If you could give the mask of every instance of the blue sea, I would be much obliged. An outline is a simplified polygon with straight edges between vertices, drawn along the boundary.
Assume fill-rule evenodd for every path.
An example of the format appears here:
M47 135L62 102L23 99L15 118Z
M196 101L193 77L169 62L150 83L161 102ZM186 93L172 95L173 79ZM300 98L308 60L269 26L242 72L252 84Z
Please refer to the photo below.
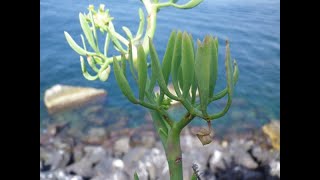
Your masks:
M202 39L207 33L219 38L219 76L216 89L221 91L226 85L224 63L225 39L230 40L231 56L237 60L240 72L239 80L236 87L232 105L227 115L214 121L213 127L220 132L238 130L245 130L249 127L258 128L273 119L280 119L280 0L205 0L200 5L193 9L187 10L176 9L171 7L162 9L158 14L157 28L154 40L160 57L163 56L168 38L172 30L180 30L190 32L195 39ZM51 123L62 121L72 121L75 126L85 128L91 123L82 123L88 121L83 109L73 110L57 115L49 115L43 101L45 90L56 84L61 84L79 86L86 86L105 89L108 93L106 100L101 104L99 112L93 116L102 121L101 125L106 127L123 120L123 127L135 127L145 123L147 111L144 107L131 104L122 94L119 89L112 72L107 82L86 80L82 75L78 55L70 48L65 39L63 31L67 31L76 41L80 42L81 29L78 17L79 12L87 12L88 4L94 4L96 8L101 3L105 3L111 14L116 30L125 36L121 26L127 26L135 34L139 23L138 8L144 8L140 0L40 0L40 113L40 120L41 128ZM209 106L211 112L216 112L223 108L227 99L223 99ZM171 110L172 116L180 116L184 113L184 109L178 106ZM204 124L203 120L195 119L191 124L200 125ZM136 86L132 86L134 91L138 90ZM178 3L183 3L188 1L182 0Z

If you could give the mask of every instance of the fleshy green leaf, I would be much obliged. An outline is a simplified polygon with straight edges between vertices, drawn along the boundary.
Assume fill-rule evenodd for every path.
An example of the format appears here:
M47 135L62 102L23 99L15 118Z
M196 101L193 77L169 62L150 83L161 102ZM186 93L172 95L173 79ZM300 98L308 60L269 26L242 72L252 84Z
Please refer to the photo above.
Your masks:
M101 69L101 72L99 74L99 79L104 82L108 79L111 69L109 65L106 69Z
M104 52L104 56L107 56L109 46L111 38L110 39L110 35L111 34L107 33L105 41Z
M232 64L230 54L229 42L227 40L226 43L226 55L225 62L226 70L227 82L228 92L232 97L233 91L233 75Z
M97 52L99 52L99 51L95 43L93 35L89 25L87 21L86 20L86 19L83 14L79 13L79 17L81 26L86 38L87 38L88 41L91 47Z
M125 32L129 39L133 39L132 33L131 33L130 29L124 26L122 28Z
M88 80L92 81L97 79L98 78L98 74L94 76L91 75L87 72L84 60L82 56L80 56L80 61L82 73L84 77Z
M210 37L206 36L203 44L202 44L198 42L198 46L195 61L195 73L197 80L198 87L200 98L200 108L202 112L206 115L207 114L206 109L209 99L209 91L210 71L211 52Z
M79 54L85 56L87 53L87 51L80 47L73 39L69 34L69 33L65 31L64 33L67 41L71 48Z
M178 70L178 81L180 90L184 89L183 88L183 80L182 67L180 66Z
M88 63L92 69L96 72L99 72L99 70L96 66L96 63L93 56L91 57L92 56L88 56L87 59Z
M182 32L179 31L177 34L176 40L175 43L173 56L172 61L171 71L172 83L176 92L176 93L179 97L181 94L178 83L178 76L181 59L181 52L182 36Z
M134 180L139 180L138 174L135 172L134 175Z
M155 76L157 80L158 84L159 85L161 90L165 92L163 93L170 94L171 94L168 89L162 73L162 69L161 68L160 63L157 52L156 51L153 44L152 40L149 37L149 47L150 51L151 63L152 72Z
M192 84L194 80L194 59L193 44L187 33L183 33L182 42L182 62L181 62L183 82L183 97L187 97L189 95L189 91Z
M137 76L135 70L133 60L133 46L131 42L129 42L129 60L128 58L129 63L129 67L132 75L136 82L138 82Z
M165 52L162 64L162 70L163 74L166 84L168 84L169 76L170 76L171 66L173 55L174 48L175 44L176 36L176 32L174 31L173 30L170 36L169 40L166 47L166 52Z
M196 99L197 93L196 95L197 89L197 82L195 74L195 71L194 74L194 79L192 83L191 92L191 96L192 98L191 103L194 104ZM190 39L192 44L194 55L196 52L196 48L195 50L194 42L193 38L191 34L189 34ZM193 62L195 65L195 59L194 57L194 62Z
M200 4L203 0L191 0L187 3L182 5L174 4L173 5L174 7L182 9L188 9L193 8Z
M126 59L124 54L121 54L121 65L122 71L125 77L126 77Z
M234 60L234 66L233 81L233 86L235 86L238 80L239 75L239 71L237 63L235 59Z
M166 47L166 51L163 58L162 65L162 70L165 82L167 86L168 84L170 74L172 61L174 48L175 44L176 36L176 32L174 31L172 31L170 36ZM159 100L160 104L162 102L164 97L164 93L161 91L160 90L160 95Z
M132 103L137 104L138 102L135 98L133 92L130 87L130 86L119 65L116 58L114 56L113 58L114 72L117 83L118 84L120 89L122 92Z
M140 7L139 10L139 15L140 21L138 30L135 37L135 40L139 40L142 36L144 31L145 21L145 19L143 11Z
M216 40L211 37L210 39L211 45L211 57L210 68L211 66L210 73L209 90L209 97L211 98L213 96L215 87L216 86L216 82L218 74L218 50L216 46L217 45Z
M100 81L104 82L105 81L108 79L110 72L111 69L108 62L106 62L108 61L104 62L101 66L99 71L98 74Z
M139 91L139 99L143 101L145 93L147 77L147 62L145 53L142 45L139 45L138 50L138 73Z

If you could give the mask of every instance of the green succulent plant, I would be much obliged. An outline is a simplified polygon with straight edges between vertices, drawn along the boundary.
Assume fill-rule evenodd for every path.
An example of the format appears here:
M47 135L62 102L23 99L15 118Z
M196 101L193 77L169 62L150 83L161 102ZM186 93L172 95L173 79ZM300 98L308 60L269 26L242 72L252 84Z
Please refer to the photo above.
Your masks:
M226 41L225 63L227 86L220 92L215 89L218 75L218 54L219 46L218 39L210 35L205 36L204 41L197 40L196 45L191 35L185 32L177 31L172 31L168 41L165 53L161 63L152 39L155 32L155 17L157 13L161 8L171 6L184 9L195 7L203 0L192 0L184 5L178 5L174 0L164 3L159 3L158 1L142 0L149 14L146 32L142 43L137 43L142 36L143 26L144 23L142 10L139 11L140 15L140 25L136 36L132 36L132 34L128 28L123 28L127 35L127 39L119 35L115 30L112 24L113 19L109 14L107 10L104 10L104 6L100 6L99 10L95 11L93 6L89 6L89 13L85 15L80 13L80 23L88 42L95 52L89 52L86 48L83 36L81 36L83 43L83 48L77 45L73 40L69 34L65 32L66 38L70 45L80 56L81 65L83 74L88 80L94 80L99 79L103 81L107 80L112 67L117 83L122 93L126 96L128 100L134 104L138 104L149 109L153 120L154 126L159 136L165 151L169 168L170 180L180 180L183 178L182 167L182 152L180 146L180 134L183 128L186 127L196 116L207 122L208 128L203 128L198 131L197 136L203 145L209 144L212 140L213 132L211 124L212 120L217 119L225 115L228 111L231 105L234 88L238 80L239 72L236 61L231 59L229 43L230 42ZM180 119L176 119L169 114L168 110L171 106L173 100L180 102L188 112ZM211 114L208 110L208 105L226 96L228 98L226 106L220 112ZM104 53L100 53L95 28L99 28L101 32L107 32ZM109 58L107 54L110 41L112 41L114 47L120 54ZM134 93L128 81L128 76L132 76L138 87L138 94ZM83 56L86 56L89 65L97 75L91 75L87 72ZM171 81L175 93L170 92L168 86ZM161 87L159 94L155 93L155 86ZM126 45L126 49L122 48L120 42ZM134 173L134 179L138 179L137 173ZM130 69L130 74L127 74L126 68ZM148 68L151 68L151 73L148 73ZM196 179L194 175L192 179Z

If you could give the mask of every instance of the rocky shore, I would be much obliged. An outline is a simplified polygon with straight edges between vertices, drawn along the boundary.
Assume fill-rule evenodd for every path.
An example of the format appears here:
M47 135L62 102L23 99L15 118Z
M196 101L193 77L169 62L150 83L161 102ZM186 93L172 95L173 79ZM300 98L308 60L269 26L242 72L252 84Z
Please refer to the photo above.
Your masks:
M99 127L93 127L81 136L73 132L68 123L62 123L58 124L52 124L45 129L40 135L40 180L126 180L133 179L134 172L138 173L141 180L169 180L169 175L168 168L165 155L160 142L152 127L153 126L142 126L138 128L107 129ZM210 145L203 146L197 138L194 132L200 127L189 127L184 130L181 137L181 146L183 153L183 159L184 179L189 180L193 172L192 165L197 164L200 174L200 179L205 180L267 180L280 179L280 150L275 146L274 135L272 131L274 127L280 128L280 123L277 121L260 129L253 130L247 133L235 134L228 134L222 138L216 137Z

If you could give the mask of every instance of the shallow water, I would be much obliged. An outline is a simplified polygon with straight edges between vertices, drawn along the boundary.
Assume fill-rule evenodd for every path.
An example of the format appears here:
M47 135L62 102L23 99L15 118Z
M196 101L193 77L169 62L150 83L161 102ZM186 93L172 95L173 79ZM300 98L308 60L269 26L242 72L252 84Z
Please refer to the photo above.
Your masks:
M237 59L240 71L240 76L235 91L234 102L226 116L214 122L216 128L222 130L246 129L246 127L258 127L272 119L280 119L280 0L206 0L201 4L192 10L182 10L171 8L164 9L159 12L156 35L154 40L160 57L163 56L168 37L172 29L179 29L187 31L193 35L194 39L202 38L207 34L218 36L220 45L218 90L225 88L224 53L225 40L229 38L232 58ZM147 110L142 107L131 104L121 93L112 74L107 82L89 81L82 77L79 60L79 56L69 47L64 37L63 31L68 31L75 39L80 40L81 29L78 18L78 13L85 11L89 4L106 3L106 7L110 9L111 16L115 17L114 22L116 29L122 33L121 26L128 26L135 34L138 24L138 8L143 6L139 0L96 1L52 0L40 0L40 7L40 87L40 125L55 121L59 118L48 115L43 102L44 91L56 84L87 86L106 89L108 93L106 100L103 104L103 109L94 117L105 120L102 124L107 126L111 124L122 116L128 119L124 126L138 126L145 122L145 117ZM80 109L64 113L64 119L68 120L73 119L74 122L81 122L86 117L78 115L84 110ZM224 99L209 107L214 111L221 109L226 100ZM172 113L177 116L183 114L183 108L176 107ZM193 124L203 124L202 120L198 119ZM133 88L136 92L138 88Z

